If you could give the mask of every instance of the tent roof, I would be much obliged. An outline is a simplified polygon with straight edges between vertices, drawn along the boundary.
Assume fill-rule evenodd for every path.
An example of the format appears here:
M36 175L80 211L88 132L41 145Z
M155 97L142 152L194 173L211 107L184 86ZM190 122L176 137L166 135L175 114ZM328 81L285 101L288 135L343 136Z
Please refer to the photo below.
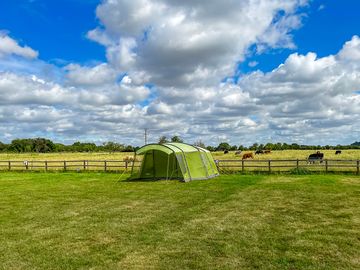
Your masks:
M142 147L136 151L136 154L141 154L151 150L158 150L167 153L167 154L185 152L197 152L199 151L208 152L208 150L199 147L195 147L191 145L182 143L165 143L163 144L149 144Z

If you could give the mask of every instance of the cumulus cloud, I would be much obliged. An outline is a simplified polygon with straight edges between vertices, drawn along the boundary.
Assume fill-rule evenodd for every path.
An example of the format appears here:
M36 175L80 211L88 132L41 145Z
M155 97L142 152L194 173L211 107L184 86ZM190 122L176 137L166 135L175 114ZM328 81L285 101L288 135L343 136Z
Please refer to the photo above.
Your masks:
M167 0L137 0L131 1L114 0L103 2L97 9L97 15L104 28L97 28L87 33L90 38L106 46L108 60L113 65L133 71L144 71L148 76L150 81L162 87L176 87L194 85L212 85L218 82L225 76L231 75L234 71L236 62L243 59L250 45L258 42L269 47L293 47L290 32L301 25L301 15L296 13L298 7L305 5L307 1L289 0L267 1L263 0L255 1L207 1L205 6L202 1L191 2Z
M80 86L97 86L106 84L111 83L115 83L117 76L117 72L106 64L107 63L103 63L93 67L89 67L81 66L77 64L71 64L66 66L65 69L67 72L66 76L70 84Z
M3 57L7 55L16 55L30 59L33 59L38 57L38 52L27 46L20 46L17 41L16 41L10 37L4 32L0 31L0 57Z
M173 0L104 0L98 7L96 13L101 25L87 33L88 38L105 46L107 62L89 66L72 63L63 68L64 82L56 82L48 77L23 75L10 71L0 73L0 132L18 137L27 137L31 134L38 134L62 140L88 140L102 141L113 140L136 144L142 144L143 128L150 128L150 140L155 141L161 134L170 136L176 133L189 142L201 139L207 143L217 144L225 139L234 144L249 144L254 142L279 141L306 143L351 143L360 131L360 96L358 92L360 83L360 38L355 36L343 46L337 54L319 58L314 51L305 54L291 53L284 62L270 72L255 71L241 76L238 83L223 78L234 76L236 64L247 57L250 46L257 46L258 53L270 48L297 48L292 39L292 30L301 27L301 17L297 9L307 4L305 0L209 1L194 1L190 2ZM254 67L257 63L248 64Z

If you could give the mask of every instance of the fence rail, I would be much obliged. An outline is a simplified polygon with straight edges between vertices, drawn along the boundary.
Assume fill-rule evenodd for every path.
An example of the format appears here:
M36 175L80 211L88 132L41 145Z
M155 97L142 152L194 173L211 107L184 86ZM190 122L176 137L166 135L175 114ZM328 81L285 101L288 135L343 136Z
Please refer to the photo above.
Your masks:
M275 172L288 171L292 169L305 169L310 171L337 172L353 172L359 175L360 173L360 160L344 160L338 159L334 160L326 159L320 162L310 163L305 159L297 159L265 160L251 160L228 159L224 160L216 160L216 163L220 172L253 171ZM131 170L133 163L132 161L113 160L46 160L42 161L38 160L27 161L11 160L6 161L0 161L0 171L42 171L127 171ZM140 167L140 162L135 160L134 167Z
M47 171L85 171L90 170L97 171L126 171L132 168L133 162L129 161L113 160L48 160L42 161L38 160L28 161L11 160L9 161L0 161L0 171L8 170L9 171L19 170L24 171L42 170ZM138 167L140 163L136 161L134 163L134 167Z
M305 169L309 171L337 172L353 172L359 175L360 173L360 160L353 160L331 159L326 159L319 161L314 161L310 162L306 159L297 159L265 160L236 160L218 160L216 161L219 171L262 171L275 172L288 171L294 169Z

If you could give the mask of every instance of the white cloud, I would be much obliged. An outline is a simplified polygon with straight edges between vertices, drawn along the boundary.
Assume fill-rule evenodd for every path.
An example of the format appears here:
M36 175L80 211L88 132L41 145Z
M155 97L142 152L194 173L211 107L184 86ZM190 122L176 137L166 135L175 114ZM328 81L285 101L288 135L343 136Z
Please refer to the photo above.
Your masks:
M0 32L0 57L2 57L8 55L16 55L31 59L37 58L38 56L38 52L27 46L20 46L17 41L16 41L10 37L4 32Z
M66 76L70 84L80 86L97 86L106 84L111 83L115 83L117 76L117 72L113 69L107 64L103 63L93 67L87 67L81 66L77 64L71 64L66 66L65 69L67 72Z
M360 60L360 38L357 36L353 36L353 38L349 41L345 43L343 47L338 56L342 60L347 61L349 60L353 62L353 61Z
M145 72L148 76L150 81L161 87L187 87L194 84L203 86L216 84L225 76L232 75L236 62L243 59L249 46L257 42L270 47L293 47L290 34L291 30L299 27L301 23L301 15L297 15L296 11L299 6L305 5L307 1L285 0L268 1L263 0L255 1L207 1L205 6L202 1L189 2L169 0L136 0L132 1L112 0L103 2L97 9L97 15L103 26L87 33L90 38L99 42L107 47L107 58L111 64L120 68L127 68L127 71Z
M298 14L298 8L308 1L285 0L207 1L205 6L203 1L153 0L136 0L132 1L104 0L96 10L101 25L87 34L89 38L105 46L107 62L91 66L84 66L73 63L63 69L65 82L57 81L45 76L29 76L11 70L0 74L0 133L13 134L13 137L28 137L32 134L45 134L64 141L88 139L98 141L114 140L141 145L144 127L150 128L150 141L156 141L160 135L170 136L176 133L191 142L201 139L207 143L216 144L225 139L233 144L247 144L272 140L305 143L350 143L360 131L360 96L357 92L360 84L360 39L356 36L346 43L338 54L321 57L311 52L306 54L292 53L281 65L269 72L255 71L241 76L238 85L223 78L233 75L236 64L247 57L250 46L257 45L259 54L263 49L283 47L295 48L290 32L301 26L302 14Z

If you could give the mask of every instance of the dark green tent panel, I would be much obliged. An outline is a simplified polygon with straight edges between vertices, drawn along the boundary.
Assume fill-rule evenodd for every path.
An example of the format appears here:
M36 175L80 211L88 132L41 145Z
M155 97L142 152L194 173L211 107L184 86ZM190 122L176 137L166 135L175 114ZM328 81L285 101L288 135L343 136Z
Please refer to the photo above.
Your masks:
M133 163L131 179L180 179L186 181L206 179L212 178L219 175L216 165L209 151L205 149L181 143L167 143L163 144L153 144L145 145L136 152L136 159L140 160L140 167L135 167Z

